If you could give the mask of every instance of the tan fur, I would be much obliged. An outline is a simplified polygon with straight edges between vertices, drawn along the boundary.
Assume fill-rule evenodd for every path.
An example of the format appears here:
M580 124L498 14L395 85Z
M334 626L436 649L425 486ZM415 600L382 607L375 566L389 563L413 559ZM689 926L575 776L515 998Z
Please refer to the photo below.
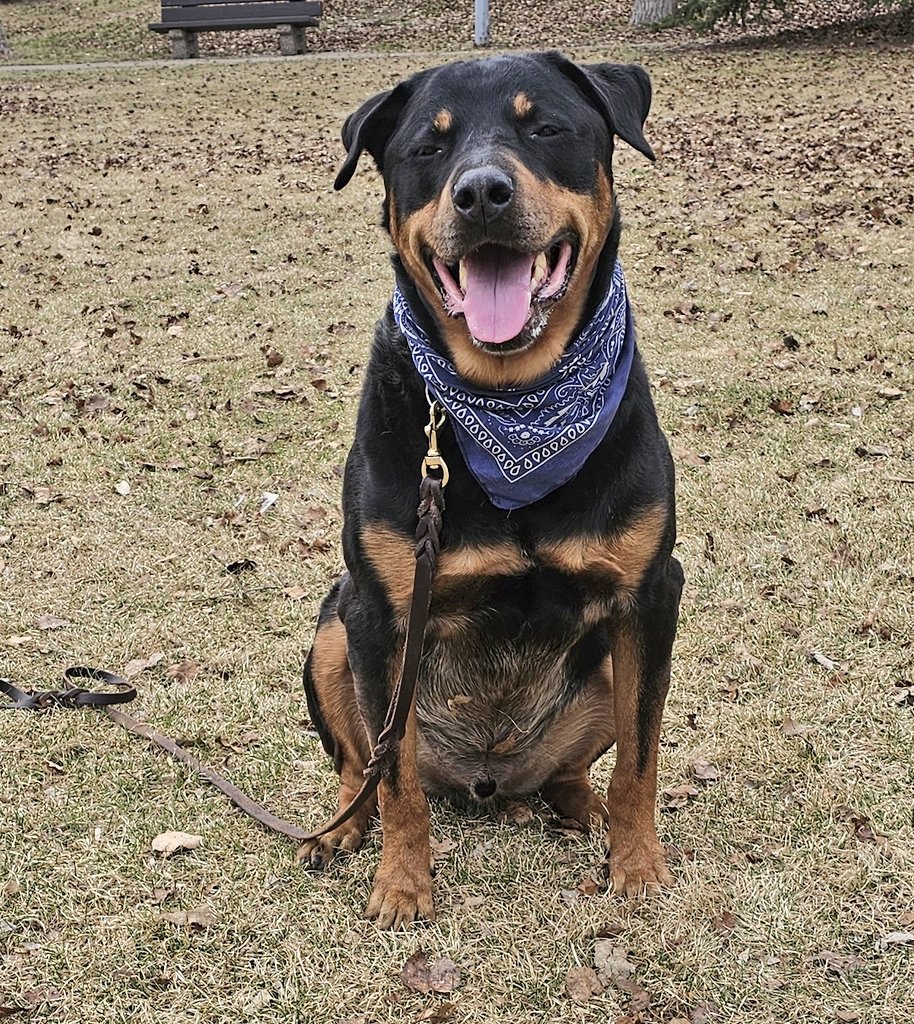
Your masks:
M521 119L529 117L533 110L533 102L527 94L520 92L515 95L513 99L513 109L516 116Z
M665 854L657 838L654 805L657 781L657 753L660 731L659 726L650 730L651 744L643 771L638 769L637 728L639 685L643 670L640 638L624 625L616 634L613 649L613 667L615 675L614 707L617 742L616 760L608 793L610 827L606 840L610 855L610 875L613 892L635 895L644 889L672 884L673 879L666 864Z
M617 586L628 592L636 591L646 569L658 551L666 524L666 508L658 506L647 509L621 534L609 537L574 537L537 548L537 558L549 566L574 575L581 574L604 576Z
M319 626L314 640L311 671L319 706L332 734L343 747L344 759L353 763L359 773L370 756L364 727L355 702L351 670L348 662L346 632L342 622L335 616Z
M363 528L361 537L364 551L382 583L395 610L402 614L407 611L411 597L415 560L413 540L381 524L371 524ZM457 584L483 576L515 575L526 571L533 565L516 544L505 543L486 547L468 546L441 552L434 583L434 594L438 595Z
M446 108L442 108L436 115L433 121L433 126L436 131L443 134L448 132L452 128L453 122L453 117L451 111Z
M367 736L356 705L354 685L348 661L345 627L338 618L334 617L319 626L312 650L311 673L321 713L340 748L340 787L337 806L338 811L348 806L361 786L369 754ZM372 797L351 819L323 837L304 843L297 852L296 861L317 868L326 866L338 851L351 852L360 847L369 822L377 808L377 797Z
M379 787L379 800L384 841L381 856L366 914L384 928L400 928L420 917L430 921L435 920L430 866L429 807L419 781L416 753L416 712L414 706L408 720L406 732L399 746L395 778L383 778Z
M598 169L596 191L590 195L579 194L535 177L521 162L512 159L520 228L515 238L519 250L541 252L560 232L574 231L580 244L575 273L564 297L551 309L546 327L533 344L524 351L499 355L476 348L462 318L448 316L438 290L421 255L428 246L448 264L458 258L455 239L456 214L451 201L452 179L448 180L439 196L401 221L392 196L389 203L391 238L406 268L436 315L443 338L459 373L479 386L501 388L535 381L548 372L563 353L581 316L597 258L607 238L613 210L611 186L602 168Z

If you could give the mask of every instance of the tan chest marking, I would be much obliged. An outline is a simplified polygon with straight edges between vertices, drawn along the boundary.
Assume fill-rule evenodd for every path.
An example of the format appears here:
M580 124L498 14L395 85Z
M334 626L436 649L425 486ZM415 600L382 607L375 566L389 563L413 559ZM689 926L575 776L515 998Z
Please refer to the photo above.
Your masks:
M666 510L658 506L647 509L624 531L612 536L580 536L537 546L535 558L525 554L518 545L509 542L485 546L466 546L441 552L434 587L436 592L482 577L521 575L538 567L551 568L572 576L604 577L607 583L630 593L637 589L647 568L658 551L666 523ZM362 530L363 548L397 613L405 613L411 597L415 562L413 541L384 525L372 524Z
M570 575L581 575L605 577L617 587L629 592L637 590L647 568L656 555L662 539L666 522L666 509L656 506L646 510L622 532L612 536L580 536L537 547L537 561Z
M414 543L401 534L385 526L371 524L362 530L362 542L365 553L382 583L395 610L405 613L411 597L415 563ZM533 562L523 554L517 545L506 543L486 546L466 546L441 552L433 588L438 591L465 580L487 576L492 577L523 574L533 568Z

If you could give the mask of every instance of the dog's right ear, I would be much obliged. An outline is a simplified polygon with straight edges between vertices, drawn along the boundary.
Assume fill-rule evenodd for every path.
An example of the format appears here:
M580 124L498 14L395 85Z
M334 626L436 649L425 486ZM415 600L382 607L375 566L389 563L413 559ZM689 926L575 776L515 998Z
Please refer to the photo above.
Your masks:
M354 174L361 153L366 150L372 155L379 170L383 173L383 156L387 143L395 130L402 112L411 92L411 80L399 84L393 89L378 94L367 101L346 119L342 131L342 140L348 154L334 182L334 188L339 191L350 181Z

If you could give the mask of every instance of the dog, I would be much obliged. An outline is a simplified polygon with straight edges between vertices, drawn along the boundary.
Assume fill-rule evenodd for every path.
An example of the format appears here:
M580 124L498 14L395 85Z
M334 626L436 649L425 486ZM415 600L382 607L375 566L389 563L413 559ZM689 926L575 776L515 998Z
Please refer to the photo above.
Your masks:
M652 94L649 76L639 64L574 64L556 51L463 61L420 72L362 104L343 124L346 157L334 187L347 185L363 152L371 155L384 180L383 225L393 242L394 299L377 325L343 484L345 573L323 602L303 679L312 720L340 775L339 806L344 808L359 789L400 668L413 575L417 496L431 399L446 412L438 443L449 472L444 523L416 699L394 769L381 780L376 797L330 834L303 844L298 860L321 869L340 851L356 850L378 806L384 843L366 914L386 928L434 918L427 795L442 795L479 804L536 794L561 817L606 830L611 889L626 896L673 883L655 828L657 751L684 575L672 552L675 539L674 470L639 354L617 253L621 231L611 165L616 138L655 159L643 132ZM615 743L616 759L606 798L593 792L588 768Z

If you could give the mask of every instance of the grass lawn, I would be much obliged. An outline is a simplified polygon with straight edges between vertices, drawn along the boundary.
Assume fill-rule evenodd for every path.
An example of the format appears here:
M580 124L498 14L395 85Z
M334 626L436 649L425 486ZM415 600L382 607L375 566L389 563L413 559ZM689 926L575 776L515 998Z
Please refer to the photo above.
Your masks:
M619 146L616 181L627 223L622 250L656 400L678 461L681 557L688 579L661 750L661 832L678 884L654 900L616 900L601 890L599 842L556 833L538 805L500 821L433 806L439 923L391 935L360 919L379 851L375 832L363 851L321 877L293 868L294 845L262 832L194 776L92 712L0 713L0 1016L58 1022L327 1022L767 1024L844 1021L909 1024L914 983L914 666L914 283L914 93L909 50L641 54L655 78L656 103L648 125L657 165ZM342 194L332 193L340 121L363 98L410 70L401 60L300 59L248 64L206 63L0 75L0 675L45 689L68 663L135 671L141 717L184 742L276 812L309 825L324 820L335 790L333 770L308 729L298 675L319 600L339 568L340 476L372 328L392 285L378 220L379 180L365 169ZM418 950L456 962L460 984L445 996L410 991L399 971ZM569 970L593 965L596 951L607 987L581 1003L564 992ZM201 848L168 858L151 851L152 837L172 828L203 836ZM202 908L204 927L180 926L173 915ZM593 770L606 783L612 754Z

